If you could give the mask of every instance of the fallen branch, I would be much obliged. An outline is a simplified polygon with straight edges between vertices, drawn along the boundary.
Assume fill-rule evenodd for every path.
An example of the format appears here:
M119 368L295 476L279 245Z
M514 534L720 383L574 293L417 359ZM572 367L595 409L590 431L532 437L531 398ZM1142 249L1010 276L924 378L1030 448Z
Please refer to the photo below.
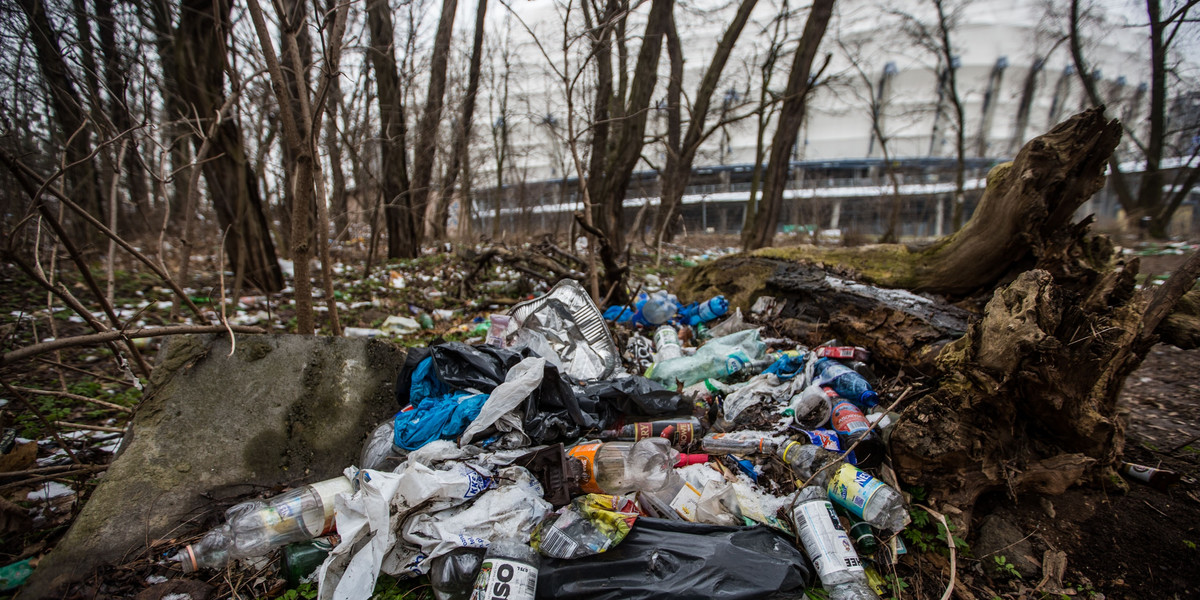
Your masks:
M109 465L86 465L69 471L65 471L31 478L26 480L9 483L0 486L0 491L4 491L46 481L57 479L63 477L92 474L106 470Z
M61 427L66 427L75 429L105 432L116 433L124 433L127 431L123 428L94 425L82 424L64 421L54 421L54 424Z
M62 348L96 344L122 339L146 338L171 335L217 333L228 333L227 327L220 325L181 325L114 331L63 338L36 344L5 353L0 358L0 366ZM231 326L232 330L237 333L258 334L267 333L263 328L247 326Z
M94 398L67 392L37 389L18 386L13 386L16 390L35 395L44 395L67 398L91 403L115 410L132 414L134 410L117 404Z

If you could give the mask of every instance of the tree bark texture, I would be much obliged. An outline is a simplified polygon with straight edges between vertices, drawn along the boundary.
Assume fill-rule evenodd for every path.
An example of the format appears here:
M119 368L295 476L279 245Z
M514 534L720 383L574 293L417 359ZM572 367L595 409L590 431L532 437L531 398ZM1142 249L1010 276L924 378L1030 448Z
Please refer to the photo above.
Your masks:
M458 0L443 0L442 9L431 58L430 75L425 103L417 129L417 135L413 163L410 221L409 226L410 236L404 249L405 256L411 258L419 256L425 227L425 215L431 192L433 169L438 147L437 139L443 106L450 41Z
M736 305L747 306L758 295L774 295L783 302L781 316L768 324L816 344L832 337L869 348L882 368L925 375L889 439L893 465L902 483L939 490L939 502L961 508L963 526L980 495L990 492L1055 494L1094 477L1107 477L1122 451L1124 427L1116 403L1124 378L1138 366L1160 332L1181 331L1175 339L1186 339L1187 330L1165 314L1178 304L1178 319L1193 320L1184 309L1195 299L1184 296L1200 271L1200 259L1193 255L1174 281L1154 292L1136 289L1137 258L1127 262L1106 238L1089 234L1088 222L1070 223L1074 210L1103 185L1106 160L1119 139L1120 126L1092 108L1026 144L1012 164L995 168L979 210L962 230L923 252L883 244L858 251L803 249L787 253L773 249L725 258L690 272L679 284L680 297L690 299L720 291L732 296ZM917 288L922 285L945 295L916 294L879 286Z
M466 172L473 119L480 79L487 6L488 0L479 0L477 7L474 35L468 75L468 84L457 131L455 131L451 159L447 168L447 177L439 198L433 222L434 238L443 239L448 236L447 223L456 183L461 171ZM472 193L472 182L465 179L463 195L469 197ZM461 206L466 206L470 201L465 199ZM469 218L469 212L465 212L463 218Z
M255 173L246 155L237 119L224 119L211 140L210 158L201 166L221 229L230 231L225 238L225 251L231 270L242 273L250 284L265 292L279 291L283 286L283 279L263 207ZM175 35L175 63L179 71L170 77L176 82L180 98L186 107L185 112L173 117L192 121L195 131L206 131L223 104L227 46L232 4L229 0L182 0L179 25ZM197 150L203 143L199 136L192 136Z
M380 185L384 203L389 258L399 258L411 255L414 247L419 249L419 239L412 239L412 205L406 153L407 134L402 90L395 51L394 28L388 0L370 0L367 5L367 17L371 41L369 55L375 75L380 113L381 180Z
M624 200L633 170L640 159L650 102L657 79L657 70L665 33L674 5L673 0L652 0L646 26L627 99L615 98L621 105L621 113L613 116L612 126L604 126L600 105L610 101L606 93L611 94L611 65L608 79L601 71L601 81L597 93L593 152L598 151L596 139L604 132L602 155L593 154L588 184L592 205L593 222L601 235L599 254L604 270L603 289L616 289L615 302L623 301L622 281L627 267L620 264L620 257L625 248Z
M772 245L778 225L790 162L789 158L805 117L807 97L811 86L811 68L831 16L834 0L814 0L805 27L799 42L784 93L784 97L765 173L764 189L752 221L748 222L743 233L743 249L751 250Z
M80 95L64 57L59 41L59 34L51 25L44 0L19 0L19 4L26 17L39 68L62 139L64 153L63 164L74 165L65 173L67 194L100 220L105 221L105 209L99 175L94 160L89 157L92 147L92 128L87 125L87 108ZM99 239L80 223L75 229L81 241Z
M716 49L694 96L694 104L690 112L687 133L679 140L679 123L669 124L667 160L662 178L662 191L656 230L656 236L659 241L672 241L670 224L681 203L684 190L690 177L692 165L698 150L707 137L706 122L714 94L733 48L740 36L758 0L742 0L737 13L725 31ZM682 79L682 51L671 52L672 41L668 37L668 48L672 61L672 78L670 84L681 86L682 82L676 83L676 69ZM679 121L681 89L668 88L668 111L674 111L674 115L667 118ZM669 34L677 39L677 32L672 18ZM671 134L671 127L675 127L675 133Z

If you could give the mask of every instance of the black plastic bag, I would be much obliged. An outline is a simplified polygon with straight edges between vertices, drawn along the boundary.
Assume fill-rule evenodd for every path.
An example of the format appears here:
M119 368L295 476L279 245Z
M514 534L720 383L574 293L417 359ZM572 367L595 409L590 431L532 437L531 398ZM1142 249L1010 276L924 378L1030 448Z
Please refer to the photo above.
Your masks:
M597 413L597 404L586 396L577 394L570 384L560 373L557 367L547 361L545 366L544 377L539 387L533 391L525 401L523 427L527 435L539 444L548 444L563 440L579 438L585 431L599 428L601 420Z
M603 553L574 560L544 559L538 576L537 599L644 600L687 598L716 598L726 600L800 598L807 586L814 582L814 571L810 562L785 536L767 527L725 527L640 517L621 544Z
M626 414L646 416L653 416L676 413L689 410L690 406L682 402L680 394L667 389L658 383L641 376L630 376L620 378L595 382L584 387L584 394L598 403L611 405L619 414Z

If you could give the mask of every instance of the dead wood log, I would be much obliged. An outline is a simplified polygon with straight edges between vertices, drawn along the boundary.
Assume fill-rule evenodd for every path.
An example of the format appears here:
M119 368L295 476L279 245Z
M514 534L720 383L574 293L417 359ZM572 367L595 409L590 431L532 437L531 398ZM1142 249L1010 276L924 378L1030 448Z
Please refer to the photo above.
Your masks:
M1140 364L1160 328L1181 332L1170 341L1187 340L1187 325L1197 323L1195 314L1164 318L1166 307L1191 304L1179 299L1197 278L1194 272L1182 273L1169 295L1137 289L1138 259L1124 260L1109 240L1089 233L1090 219L1071 224L1071 216L1104 182L1104 164L1119 139L1120 126L1093 110L1081 113L1027 144L1012 163L992 169L986 192L972 220L961 231L923 249L892 245L831 249L803 248L769 249L722 259L687 273L676 287L681 298L691 299L724 292L736 306L748 307L757 296L772 295L785 301L781 319L810 342L835 337L870 348L879 361L892 368L919 366L928 377L924 393L917 394L888 440L895 469L902 483L926 487L939 502L960 508L959 525L968 526L973 505L985 492L1001 490L1014 497L1025 492L1060 493L1073 484L1108 475L1123 449L1124 426L1115 402L1126 377ZM881 289L899 288L943 295L943 300ZM974 312L969 321L946 300Z

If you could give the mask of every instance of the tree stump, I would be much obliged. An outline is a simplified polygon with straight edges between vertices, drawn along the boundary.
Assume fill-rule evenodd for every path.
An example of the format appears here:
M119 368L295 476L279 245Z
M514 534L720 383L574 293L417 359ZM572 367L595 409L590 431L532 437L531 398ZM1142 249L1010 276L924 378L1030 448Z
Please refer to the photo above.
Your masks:
M1138 366L1157 337L1152 333L1195 279L1195 271L1158 295L1136 289L1137 258L1125 262L1107 238L1089 233L1090 218L1072 224L1071 215L1104 184L1105 163L1120 138L1120 125L1095 109L1080 113L1026 144L1012 162L993 168L977 212L961 231L925 248L885 245L835 249L801 248L771 249L721 259L688 273L677 286L683 298L726 292L736 306L749 306L757 296L773 295L785 301L780 325L812 345L833 337L871 349L876 360L893 369L913 367L927 376L889 438L893 465L902 484L925 487L939 503L956 507L961 527L969 524L973 504L985 491L1004 490L1013 497L1027 491L1055 494L1095 476L1108 475L1122 450L1124 427L1116 403L1124 378ZM925 293L918 295L886 288L899 288Z

